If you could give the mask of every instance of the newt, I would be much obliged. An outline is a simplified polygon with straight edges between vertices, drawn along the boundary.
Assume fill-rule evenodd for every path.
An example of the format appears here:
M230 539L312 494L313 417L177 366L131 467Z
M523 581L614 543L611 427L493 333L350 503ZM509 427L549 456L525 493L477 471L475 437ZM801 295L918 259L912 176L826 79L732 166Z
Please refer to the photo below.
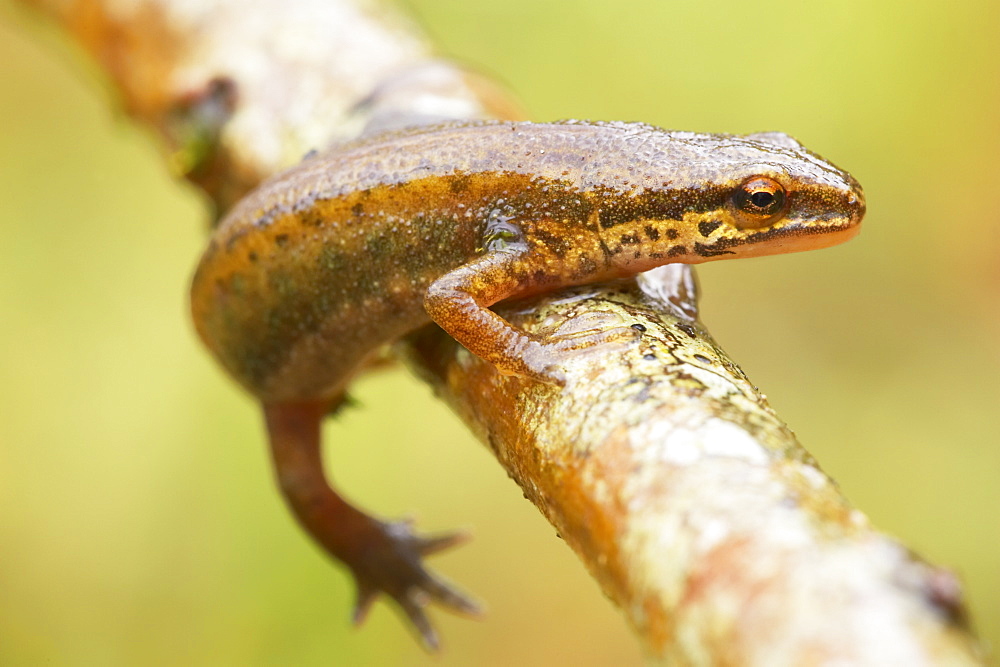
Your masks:
M379 593L395 599L430 648L438 642L423 608L429 599L458 612L476 613L476 604L423 567L422 557L458 542L459 536L418 537L406 524L382 521L349 504L327 483L321 463L320 421L343 401L347 387L380 347L431 321L501 372L559 386L568 382L559 365L566 352L558 341L532 336L512 326L489 308L502 300L633 275L670 262L695 263L830 247L855 236L865 211L864 193L856 180L782 133L735 135L668 131L639 123L573 121L536 123L459 122L379 134L337 146L269 179L233 207L217 228L195 274L190 296L197 332L222 366L262 404L278 483L303 528L353 574L358 589L354 618L359 622Z

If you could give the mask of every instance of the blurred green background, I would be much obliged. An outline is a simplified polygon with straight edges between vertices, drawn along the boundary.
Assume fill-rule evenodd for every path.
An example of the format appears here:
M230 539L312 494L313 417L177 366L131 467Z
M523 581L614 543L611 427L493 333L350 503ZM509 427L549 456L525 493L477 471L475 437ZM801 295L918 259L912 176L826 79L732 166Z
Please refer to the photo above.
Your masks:
M0 20L0 664L280 663L284 664L597 665L638 662L641 654L622 619L493 459L422 386L398 370L363 380L356 391L364 407L328 429L334 470L346 493L386 517L415 512L423 529L474 528L472 543L435 559L433 565L490 605L484 623L433 612L447 649L437 660L424 657L387 606L379 604L361 633L347 625L352 594L347 580L299 533L272 487L257 409L216 368L195 340L185 309L186 282L205 239L206 210L192 189L171 181L151 136L121 115L93 66L54 29L2 0ZM1000 3L989 1L795 3L792 9L742 2L686 2L410 0L407 4L448 53L485 66L517 90L535 119L578 118L640 120L677 129L737 132L782 129L854 174L865 187L870 209L861 237L844 246L816 253L712 264L700 269L704 321L852 500L882 528L933 561L962 575L974 620L985 641L1000 643L1000 186Z

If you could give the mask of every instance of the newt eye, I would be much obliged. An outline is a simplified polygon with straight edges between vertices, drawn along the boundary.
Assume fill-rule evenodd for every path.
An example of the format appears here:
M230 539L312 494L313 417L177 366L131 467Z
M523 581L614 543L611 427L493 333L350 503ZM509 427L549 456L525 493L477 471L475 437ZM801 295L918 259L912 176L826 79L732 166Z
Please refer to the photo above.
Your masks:
M753 177L742 184L734 193L734 202L737 226L741 228L757 228L762 227L773 221L784 212L786 202L785 189L777 182L769 177Z

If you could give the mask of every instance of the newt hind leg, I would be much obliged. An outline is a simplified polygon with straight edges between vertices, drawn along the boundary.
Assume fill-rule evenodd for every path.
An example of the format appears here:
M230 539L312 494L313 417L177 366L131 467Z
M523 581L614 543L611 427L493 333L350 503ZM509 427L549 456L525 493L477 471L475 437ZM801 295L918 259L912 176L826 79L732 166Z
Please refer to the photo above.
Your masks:
M331 555L350 569L357 586L357 601L353 617L356 624L362 622L372 603L379 593L385 593L396 602L419 633L426 648L434 651L438 645L437 636L423 608L431 600L453 611L477 615L480 610L474 602L426 570L421 562L423 557L462 542L465 538L461 532L423 538L411 532L409 522L383 522L352 506L333 490L326 479L322 467L320 426L328 404L273 404L263 406L277 478L285 499L302 526Z

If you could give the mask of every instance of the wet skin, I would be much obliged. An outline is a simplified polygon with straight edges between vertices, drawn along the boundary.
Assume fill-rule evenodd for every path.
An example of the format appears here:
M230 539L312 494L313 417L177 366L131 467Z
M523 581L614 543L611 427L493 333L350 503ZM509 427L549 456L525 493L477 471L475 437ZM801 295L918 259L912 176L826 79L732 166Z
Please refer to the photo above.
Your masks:
M671 262L691 263L823 248L855 236L865 210L864 195L854 179L779 132L740 136L666 131L643 124L568 122L556 123L456 123L367 137L310 159L268 181L234 207L218 228L195 274L191 305L198 333L226 369L263 404L279 481L290 505L307 530L353 573L359 585L358 619L379 591L394 597L431 647L437 641L421 607L427 596L459 611L474 612L474 604L434 579L421 565L421 556L456 542L454 535L430 540L412 535L403 525L382 523L347 504L329 486L321 471L319 425L323 415L342 400L348 383L379 347L432 320L499 371L557 385L565 383L559 361L566 353L558 341L538 339L512 327L488 308L504 299L631 275Z

